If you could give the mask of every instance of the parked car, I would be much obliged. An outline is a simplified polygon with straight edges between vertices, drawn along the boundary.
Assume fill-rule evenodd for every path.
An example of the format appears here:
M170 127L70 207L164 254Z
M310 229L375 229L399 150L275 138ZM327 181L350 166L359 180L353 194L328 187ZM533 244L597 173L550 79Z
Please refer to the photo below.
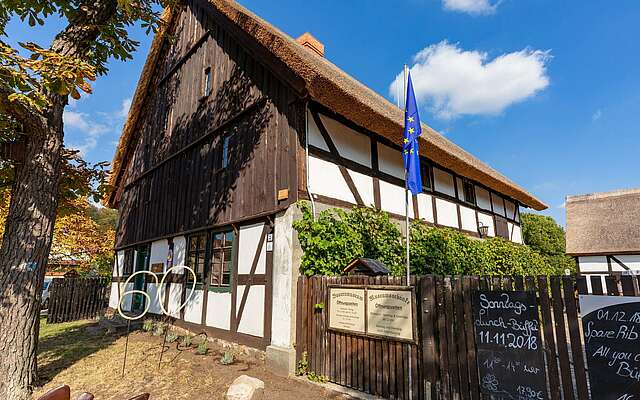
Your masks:
M45 278L43 285L43 289L41 301L41 309L48 309L49 303L50 292L49 291L50 286L54 278L50 278L46 277Z

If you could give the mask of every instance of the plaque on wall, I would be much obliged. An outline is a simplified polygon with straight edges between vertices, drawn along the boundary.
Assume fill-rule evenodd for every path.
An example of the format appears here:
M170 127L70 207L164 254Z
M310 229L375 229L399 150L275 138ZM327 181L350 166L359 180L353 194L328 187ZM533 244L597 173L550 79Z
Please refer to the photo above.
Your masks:
M476 291L473 297L474 326L477 351L477 363L481 392L494 398L517 399L548 399L543 349L541 340L536 293L529 291Z
M413 293L409 288L389 290L387 289L367 289L367 333L371 335L387 337L400 340L410 341L414 341L413 316Z
M329 307L329 328L337 330L346 331L364 334L366 332L365 321L365 289L357 288L349 288L329 287L330 302Z
M605 296L581 295L579 297L585 347L592 400L631 400L640 399L640 297L624 296Z
M162 263L152 263L151 266L151 272L156 273L163 273L164 271L164 263L160 262Z

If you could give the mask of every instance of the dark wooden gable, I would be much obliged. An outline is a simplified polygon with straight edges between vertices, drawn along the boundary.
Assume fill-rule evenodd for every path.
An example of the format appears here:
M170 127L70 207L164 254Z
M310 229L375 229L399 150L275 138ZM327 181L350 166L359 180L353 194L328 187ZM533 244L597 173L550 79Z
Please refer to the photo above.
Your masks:
M205 1L189 0L177 17L171 32L171 39L165 41L136 128L137 137L124 174L124 187L119 201L121 214L117 240L118 247L270 214L286 207L297 200L298 169L304 125L304 104L288 78L289 71L281 70L268 57L266 50L249 41L248 36ZM220 169L224 137L231 135L228 168ZM278 190L289 189L289 198L278 201ZM211 94L205 97L207 69L209 69Z

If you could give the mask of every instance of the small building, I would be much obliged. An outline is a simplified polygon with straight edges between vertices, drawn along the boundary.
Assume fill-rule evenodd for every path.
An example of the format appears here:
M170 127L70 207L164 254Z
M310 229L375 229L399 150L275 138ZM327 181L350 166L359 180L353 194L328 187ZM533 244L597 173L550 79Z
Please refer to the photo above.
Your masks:
M324 54L331 51L309 33L294 39L231 0L190 0L166 13L166 30L156 34L139 81L113 163L109 206L120 209L110 307L117 308L121 294L130 289L145 290L150 296L149 312L161 314L160 301L182 327L266 350L268 362L292 372L295 363L296 287L301 251L291 223L300 216L296 201L311 201L318 211L331 207L374 206L402 221L404 213L404 174L402 154L403 111L337 67ZM429 224L454 228L476 237L483 233L521 243L520 208L527 207L541 210L547 207L542 201L423 123L421 140L423 192L411 199L410 217L423 219ZM178 270L166 277L168 287L162 299L155 298L159 289L152 276L140 277L124 288L124 282L134 271L153 270L161 277L170 267L185 265L195 270L196 279ZM132 299L123 298L124 309L143 309L144 298ZM182 307L187 291L195 284L195 295Z
M586 275L593 274L599 275L616 274L640 274L640 189L632 189L601 193L596 193L566 197L566 253L576 258L579 272Z
M389 271L387 267L381 262L377 260L368 258L357 258L352 261L345 267L343 271L345 275L355 275L378 276L388 275Z

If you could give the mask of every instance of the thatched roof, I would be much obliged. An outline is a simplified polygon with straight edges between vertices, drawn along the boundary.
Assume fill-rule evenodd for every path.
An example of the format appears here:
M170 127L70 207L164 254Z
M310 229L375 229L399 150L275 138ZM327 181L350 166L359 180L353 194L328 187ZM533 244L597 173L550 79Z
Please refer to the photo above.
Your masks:
M571 255L608 254L640 253L640 189L633 189L602 193L597 193L575 196L568 196L566 202L567 226L566 224L567 253Z
M306 91L310 98L368 130L378 133L396 143L401 144L404 120L403 111L387 100L343 71L323 57L307 49L290 37L244 8L232 0L209 0L212 6L254 39L295 74L304 81ZM421 149L423 153L435 162L464 176L473 179L498 192L511 197L526 206L539 210L548 208L543 202L507 178L450 141L427 125L423 124ZM148 87L163 39L160 32L154 40L134 97L129 115L114 159L111 184L117 189L130 147L129 142ZM109 201L113 204L113 193ZM170 12L167 19L172 19Z

